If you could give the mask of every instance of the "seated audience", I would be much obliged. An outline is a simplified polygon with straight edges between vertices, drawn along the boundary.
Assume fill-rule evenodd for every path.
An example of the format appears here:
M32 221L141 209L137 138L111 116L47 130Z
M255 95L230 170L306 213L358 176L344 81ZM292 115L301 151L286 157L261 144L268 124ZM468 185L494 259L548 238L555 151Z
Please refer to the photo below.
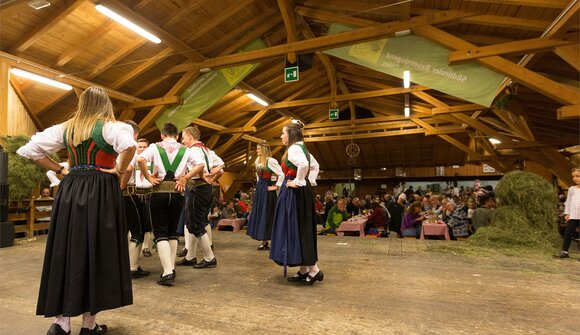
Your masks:
M469 236L468 228L467 211L467 207L458 207L454 201L450 200L446 206L447 212L444 216L443 221L447 224L451 238L454 239L458 237L465 237Z
M53 198L51 195L51 193L50 188L46 187L44 187L41 192L37 199L40 200L53 200Z
M410 205L405 214L402 221L401 226L401 233L403 237L410 236L418 237L420 233L420 226L423 219L423 216L420 215L421 209L421 202L415 202Z
M345 200L343 199L339 199L334 207L329 211L325 225L325 229L322 233L335 233L340 224L348 218L348 215L346 211Z
M489 192L480 197L480 203L482 206L474 210L472 216L471 220L474 231L482 227L489 225L492 217L494 208L496 207L495 196L494 192Z
M388 232L388 216L386 211L381 205L378 201L373 201L372 204L373 206L371 214L368 217L368 221L373 227L383 231L382 235L386 235Z
M350 203L346 206L347 213L352 216L355 216L361 214L362 212L360 201L358 197L354 197Z
M220 215L220 219L233 219L237 218L236 210L234 209L234 205L235 201L234 200L230 200L232 201L229 201L224 209L223 208Z

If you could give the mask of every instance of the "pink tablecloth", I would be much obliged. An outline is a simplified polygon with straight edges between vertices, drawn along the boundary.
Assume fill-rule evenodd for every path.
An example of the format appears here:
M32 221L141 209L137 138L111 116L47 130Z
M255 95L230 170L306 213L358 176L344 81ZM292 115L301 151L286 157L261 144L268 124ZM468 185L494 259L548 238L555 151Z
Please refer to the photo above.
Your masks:
M368 220L366 217L354 217L356 218L351 218L345 221L343 221L337 230L337 235L340 236L344 236L344 232L347 231L357 231L360 233L360 237L365 237L365 234L364 229L366 224Z
M234 232L238 231L242 228L246 221L246 219L243 218L239 219L221 219L217 225L219 231L220 227L229 226L233 227Z
M434 223L436 224L427 223L423 223L421 227L421 231L420 240L424 240L425 235L435 235L439 236L444 235L446 240L450 240L450 236L446 224L442 224Z

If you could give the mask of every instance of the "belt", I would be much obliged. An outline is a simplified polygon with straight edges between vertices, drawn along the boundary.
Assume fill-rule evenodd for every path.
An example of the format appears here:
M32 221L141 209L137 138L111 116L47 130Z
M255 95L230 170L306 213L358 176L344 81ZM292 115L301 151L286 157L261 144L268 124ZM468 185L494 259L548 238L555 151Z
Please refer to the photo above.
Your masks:
M205 185L209 185L205 180L199 179L193 179L189 181L187 185L188 185L188 188L193 188Z
M148 188L144 189L140 188L137 188L133 185L128 185L126 189L122 190L122 194L123 196L140 195L150 195L152 192L152 188Z
M152 187L152 193L180 193L175 190L176 182L172 181L162 181L161 183Z

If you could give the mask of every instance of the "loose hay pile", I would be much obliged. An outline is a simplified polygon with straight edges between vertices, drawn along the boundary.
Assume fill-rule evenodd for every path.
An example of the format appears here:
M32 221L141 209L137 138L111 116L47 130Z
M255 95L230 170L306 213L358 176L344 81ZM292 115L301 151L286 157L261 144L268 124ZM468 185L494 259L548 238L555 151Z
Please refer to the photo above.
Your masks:
M557 198L553 187L544 179L533 173L518 171L514 171L505 175L499 182L495 193L500 207L495 212L492 218L490 226L480 228L469 240L475 246L494 248L527 249L550 252L559 244L560 238L557 232L556 210Z

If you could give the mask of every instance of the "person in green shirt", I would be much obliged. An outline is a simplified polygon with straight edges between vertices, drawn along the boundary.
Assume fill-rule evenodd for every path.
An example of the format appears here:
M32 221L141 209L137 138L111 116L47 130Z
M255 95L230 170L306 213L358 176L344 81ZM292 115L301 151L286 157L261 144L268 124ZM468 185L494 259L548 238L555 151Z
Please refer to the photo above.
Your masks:
M323 233L335 233L337 228L339 227L341 223L347 219L348 215L346 211L346 203L345 199L339 199L334 207L329 211Z

